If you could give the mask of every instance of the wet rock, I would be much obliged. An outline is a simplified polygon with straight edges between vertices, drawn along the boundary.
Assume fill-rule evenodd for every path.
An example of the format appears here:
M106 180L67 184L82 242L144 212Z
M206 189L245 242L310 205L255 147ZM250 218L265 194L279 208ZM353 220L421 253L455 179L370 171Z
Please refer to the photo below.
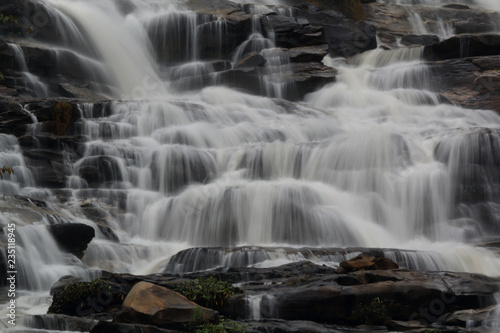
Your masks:
M4 100L0 100L0 132L6 134L10 134L19 137L23 135L26 131L27 125L32 124L33 120L32 116L24 110L21 104L13 101Z
M235 69L249 67L261 66L265 64L266 63L266 59L261 55L255 52L252 52L245 57L234 64L233 68Z
M126 324L124 323L106 322L102 321L93 327L90 333L180 333L185 331L172 330L159 328L153 325Z
M500 36L491 34L483 34L479 35L465 35L455 36L441 42L428 46L424 47L424 58L428 60L443 60L447 59L468 57L500 55Z
M217 16L222 16L241 11L240 5L234 2L226 0L189 0L184 3L189 9L198 13L207 14Z
M398 269L399 267L398 265L388 258L372 256L367 256L360 254L354 258L340 263L340 267L337 269L337 273L344 273L357 271L364 270L385 270Z
M431 45L439 42L439 38L435 35L404 35L401 40L401 44L408 46L413 45Z
M421 18L427 31L434 34L440 32L444 34L443 27L455 30L456 33L473 33L494 31L496 22L500 20L500 14L477 7L467 9L462 7L458 8L451 6L436 7L432 6L412 5L410 10ZM398 47L397 40L406 35L414 34L412 27L408 18L409 14L407 10L407 6L398 5L390 3L377 3L373 2L364 5L367 21L375 25L383 43L393 47Z
M314 4L321 8L334 10L340 12L350 19L359 21L367 19L362 5L362 1L358 0L340 0L336 1L322 0L307 0L308 3Z
M90 318L81 318L72 316L57 314L47 314L43 315L36 315L25 318L24 325L35 328L39 331L41 330L54 331L59 331L62 327L68 331L89 332L96 324L98 321ZM22 332L26 332L24 328Z
M468 108L479 109L489 109L500 113L500 72L497 67L500 60L500 56L487 56L485 57L478 57L454 59L432 62L429 64L431 70L432 80L435 84L434 88L446 97L451 102Z
M324 44L326 45L311 46L292 48L288 50L287 54L291 62L316 62L320 63L323 59L328 53L328 45Z
M128 294L123 303L123 311L117 318L118 321L131 323L152 324L159 327L170 328L174 325L185 324L192 320L195 309L199 307L196 303L190 301L185 297L169 289L147 282L138 282ZM215 311L205 308L199 308L208 318L212 318L216 315Z
M60 83L59 86L60 90L59 91L60 95L65 97L74 98L85 99L91 101L98 101L103 99L103 97L95 93L89 89L85 87L77 87L69 83Z
M488 308L482 309L473 309L463 310L457 311L444 317L439 320L441 324L463 327L470 327L474 323L480 323L485 322L492 319L494 315L495 310L494 306Z
M216 164L214 156L211 153L183 146L173 146L165 150L159 151L154 154L151 169L154 178L160 180L157 185L160 190L164 192L173 192L187 185L194 183L207 183L216 175Z
M454 136L439 142L434 153L437 160L441 161L451 168L454 186L454 199L457 207L455 214L457 219L470 219L480 221L479 225L484 234L497 233L500 229L500 222L497 216L495 206L490 204L495 202L500 193L499 169L500 165L500 134L499 130L479 129L466 133L458 133Z
M393 46L397 46L397 38L400 38L405 35L412 34L412 30L411 25L408 19L408 14L405 7L390 3L382 3L374 2L364 5L367 21L374 25L383 43Z
M337 333L346 332L346 330L341 327L322 323L316 323L311 321L291 320L269 319L265 319L257 321L244 321L248 326L247 333L255 333L259 332L266 333L302 332L313 333Z
M336 24L331 24L324 26L325 38L329 47L329 53L331 57L340 56L345 58L370 50L375 49L377 46L375 27L369 23L363 22L344 21Z
M278 15L269 15L262 18L261 22L267 34L267 35L274 34L276 46L288 48L326 44L322 26L312 25L303 25L298 23L296 18Z
M54 295L64 290L68 285L75 284L79 282L82 282L82 278L76 277L69 275L65 275L53 284L50 290L50 295Z
M87 225L79 223L65 223L63 224L48 225L49 230L57 243L62 250L71 253L80 258L83 258L83 253L87 248L88 245L95 235L95 229Z
M466 5L462 4L447 4L442 7L444 8L449 8L461 10L466 10L470 9L470 7Z
M123 170L121 160L110 156L94 156L88 158L83 161L77 170L81 178L85 180L90 186L97 187L101 184L107 182L121 182L124 178L122 172Z
M199 26L198 31L199 37L197 41L201 59L220 59L229 60L235 49L246 40L252 29L252 23L253 15L238 11L221 16L222 20L217 19Z

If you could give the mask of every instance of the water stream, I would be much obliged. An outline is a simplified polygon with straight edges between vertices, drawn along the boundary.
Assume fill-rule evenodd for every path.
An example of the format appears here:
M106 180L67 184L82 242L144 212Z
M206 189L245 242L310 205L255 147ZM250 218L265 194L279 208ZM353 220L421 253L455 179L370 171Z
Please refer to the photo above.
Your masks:
M496 165L495 157L475 156L479 146L487 153L499 150L500 116L491 110L469 110L446 104L430 89L429 70L421 58L421 48L369 51L348 61L326 58L324 62L339 69L338 81L308 95L299 103L246 94L217 84L200 90L178 89L174 81L213 73L198 57L196 27L208 22L184 8L155 1L130 1L133 9L124 14L116 1L40 0L68 30L53 46L79 55L83 65L106 85L116 100L110 104L111 114L94 112L92 103L79 105L88 138L82 159L67 165L74 173L66 182L67 202L56 206L54 193L37 185L41 181L27 171L16 138L0 134L0 164L13 165L16 174L0 182L0 193L28 195L48 201L59 220L96 225L83 216L78 202L85 200L105 208L107 222L116 232L119 242L112 242L99 232L81 260L61 253L44 227L51 222L34 216L30 224L13 214L0 216L2 224L18 224L20 295L20 313L45 313L50 303L49 288L59 277L70 274L87 280L97 276L100 269L138 274L158 273L166 269L181 272L240 264L266 267L305 259L334 266L344 258L283 249L369 247L392 249L386 253L404 267L419 269L461 271L500 276L500 257L492 251L474 244L499 236L498 172L486 166ZM186 257L174 256L181 251L201 247L254 249L241 256L214 254L212 265L184 267ZM483 193L486 204L478 207L468 202L466 190L478 161L484 165L482 181L492 184ZM276 51L273 42L254 30L240 50L252 43L277 68L288 64ZM189 41L190 48L165 59L157 46L167 40L177 43ZM279 96L286 83L279 79L262 83L269 96ZM475 4L500 11L498 0L476 0ZM397 1L399 4L441 5L449 1ZM252 308L260 306L262 295L254 295L248 302ZM0 324L5 326L6 310L2 306ZM88 176L93 167L101 171L98 175ZM224 22L213 27L224 33ZM230 61L234 63L243 56L243 52ZM488 223L481 219L488 214Z

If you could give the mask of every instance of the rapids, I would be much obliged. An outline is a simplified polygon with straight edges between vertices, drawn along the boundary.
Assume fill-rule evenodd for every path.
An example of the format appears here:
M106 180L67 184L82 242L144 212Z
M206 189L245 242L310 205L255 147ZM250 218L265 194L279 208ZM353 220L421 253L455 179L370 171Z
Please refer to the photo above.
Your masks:
M111 242L98 232L81 261L62 253L43 226L51 221L34 217L31 223L13 213L0 216L2 224L16 223L18 235L19 315L45 313L50 303L49 289L62 275L74 275L87 280L98 276L101 269L138 274L158 273L176 266L169 260L180 251L198 247L238 248L260 247L251 261L222 257L211 266L251 264L269 267L283 263L305 259L334 266L345 257L288 254L278 249L370 247L389 249L388 255L404 267L431 270L465 271L500 277L500 256L492 251L474 244L499 236L496 229L480 220L484 214L458 194L472 177L475 162L496 158L473 155L485 140L482 129L500 129L500 116L489 110L469 110L440 102L439 96L432 91L426 64L421 60L421 48L369 51L347 60L327 58L323 62L339 70L336 83L325 86L296 104L276 99L287 86L276 69L289 63L276 51L273 39L264 38L257 28L237 50L232 61L237 62L247 47L262 53L273 65L262 83L267 96L254 96L225 87L213 73L213 85L200 90L178 91L178 79L196 80L198 75L214 72L199 59L197 26L207 22L182 6L182 2L131 0L125 10L119 0L40 0L62 34L56 41L43 41L56 51L76 55L91 81L101 82L100 91L113 99L110 116L96 116L91 103L79 105L84 124L84 134L89 137L82 159L67 165L73 172L66 185L68 200L60 205L51 190L42 188L36 174L27 170L16 138L0 134L0 165L11 165L16 173L0 182L2 194L19 194L46 200L61 222L78 222L96 226L81 213L78 202L85 199L111 211L121 204L118 214L108 213L107 220L120 242ZM492 183L485 192L487 213L498 227L500 213L498 171L483 169L484 181ZM162 58L157 46L167 41L189 45L168 59ZM398 4L438 6L452 1L426 0L396 0ZM457 1L500 11L498 0ZM97 185L82 177L84 170L98 167ZM30 80L41 97L51 95L34 76ZM5 305L0 310L0 329L7 329ZM488 153L499 148L500 138L494 136ZM22 52L16 49L18 62L23 63ZM263 299L249 299L250 308ZM213 28L224 32L223 21ZM38 131L36 121L31 131Z

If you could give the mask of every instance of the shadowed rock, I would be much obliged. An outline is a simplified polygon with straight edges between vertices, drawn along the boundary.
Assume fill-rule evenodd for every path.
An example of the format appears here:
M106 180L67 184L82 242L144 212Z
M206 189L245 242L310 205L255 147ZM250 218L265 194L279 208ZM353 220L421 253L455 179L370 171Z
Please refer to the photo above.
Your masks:
M80 258L83 257L83 253L87 248L88 244L95 236L95 229L85 224L77 223L66 223L64 224L56 224L48 226L49 230L53 236L56 242L62 250L71 253Z

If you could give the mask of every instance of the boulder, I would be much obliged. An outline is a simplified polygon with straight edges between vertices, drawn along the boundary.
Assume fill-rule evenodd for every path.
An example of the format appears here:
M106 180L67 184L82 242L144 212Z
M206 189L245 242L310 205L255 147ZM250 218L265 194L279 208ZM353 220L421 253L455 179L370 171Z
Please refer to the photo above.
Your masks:
M62 250L71 253L80 258L82 258L83 254L91 240L95 237L95 229L85 224L77 223L65 223L61 224L48 225L49 230L57 243Z
M200 307L195 303L190 301L185 297L169 289L147 282L139 282L134 286L125 299L122 307L123 311L117 318L118 322L123 322L145 324L151 324L159 327L168 328L174 325L189 323L192 320L195 309L200 308L202 312L208 318L212 318L216 315L215 311L205 308Z
M324 25L324 32L326 41L329 47L329 54L333 57L338 57L338 56L346 58L370 50L377 48L376 31L374 26L366 22L341 21L335 24Z
M387 258L383 257L372 256L368 256L361 254L354 258L346 261L341 262L339 267L336 272L339 273L344 273L357 271L364 270L386 270L397 269L400 267L391 260Z

